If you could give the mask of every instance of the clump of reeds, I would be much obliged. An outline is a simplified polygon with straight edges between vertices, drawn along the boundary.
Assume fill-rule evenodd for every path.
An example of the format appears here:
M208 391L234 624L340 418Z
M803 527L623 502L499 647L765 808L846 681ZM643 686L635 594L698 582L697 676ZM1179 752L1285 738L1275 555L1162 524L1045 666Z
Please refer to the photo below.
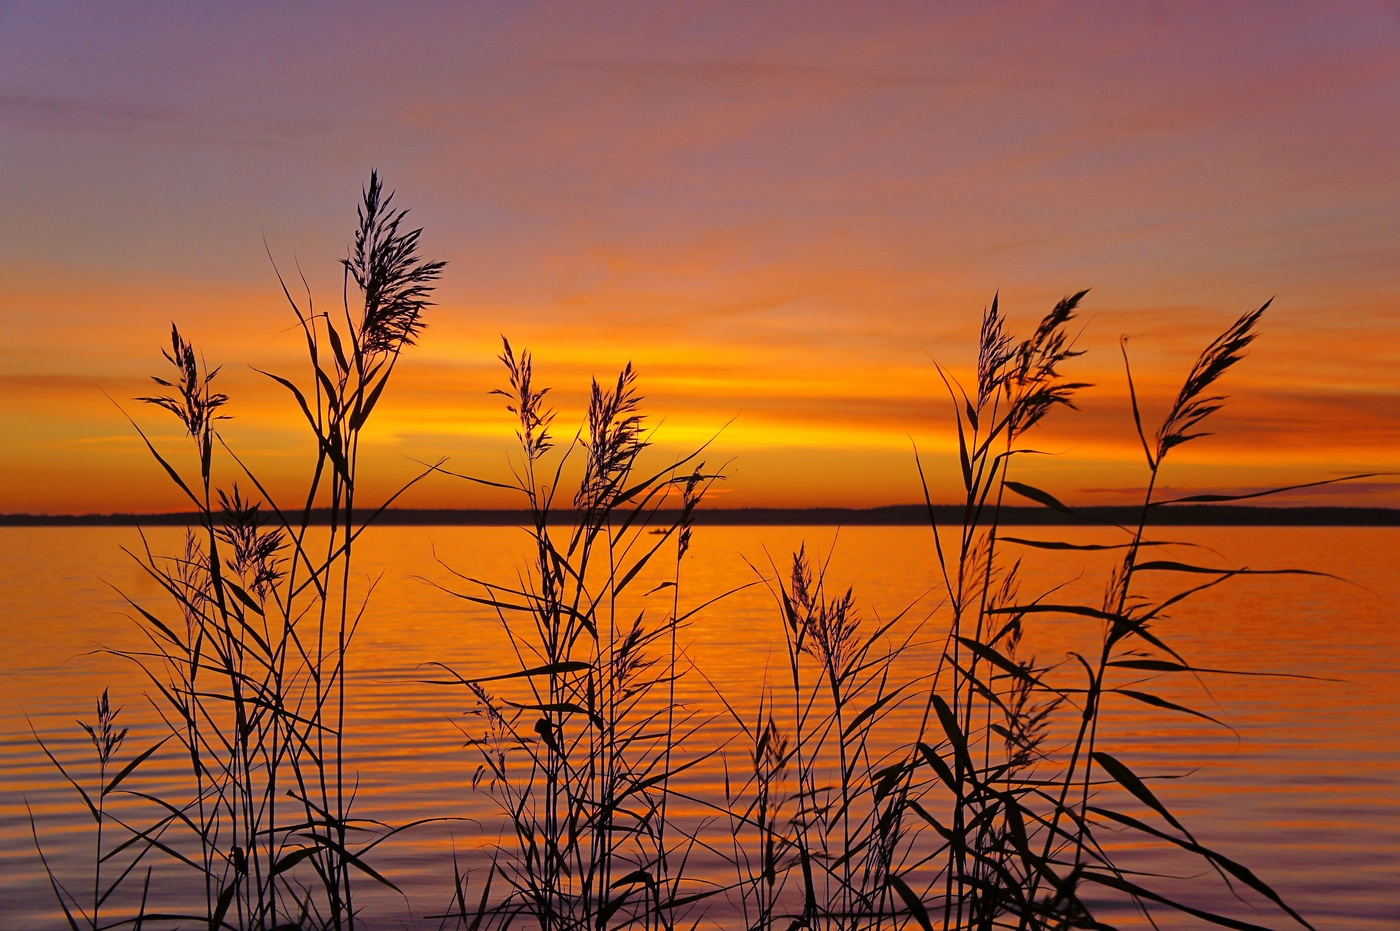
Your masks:
M756 852L740 851L739 893L746 912L755 894L760 927L797 923L808 928L851 929L867 927L873 917L892 913L903 880L892 873L898 853L907 843L906 811L896 792L902 746L879 739L881 725L927 682L921 674L901 679L894 661L909 647L916 628L897 638L892 635L905 619L903 613L887 620L862 618L852 589L829 591L827 563L814 568L804 548L795 553L787 578L770 583L780 609L788 667L782 687L791 703L781 727L774 718L775 697L766 697L767 719L759 731L743 728L752 745L752 778L731 797L745 801L738 827L756 830L763 840L758 857L763 866L763 884L757 883L748 863ZM785 782L789 797L772 797Z
M151 850L162 845L154 838L170 819L145 830L131 826L114 812L111 803L119 797L119 788L128 776L165 743L164 738L136 755L109 778L109 774L130 730L117 724L121 709L111 706L108 689L97 699L93 723L77 721L93 745L94 779L88 786L72 762L66 767L35 732L35 739L44 754L80 799L94 823L90 896L82 897L58 875L45 855L32 810L29 816L34 841L49 883L69 927L75 931L81 928L97 929L131 922L138 929L145 918L151 871L146 869L141 897L132 918L102 923L102 910L127 879L133 875ZM119 842L104 841L104 830L109 824L118 830ZM131 793L121 789L121 797Z
M1226 928L1260 927L1169 896L1113 860L1104 836L1126 832L1194 854L1229 887L1250 889L1289 920L1310 927L1276 892L1243 865L1201 843L1128 763L1102 744L1101 723L1124 701L1215 720L1147 689L1150 678L1222 674L1193 665L1161 638L1153 625L1170 608L1244 571L1141 557L1159 542L1145 536L1154 508L1185 502L1231 500L1231 496L1199 496L1159 502L1152 495L1163 461L1173 448L1204 435L1201 425L1222 404L1217 382L1242 357L1264 308L1243 315L1203 351L1150 445L1129 376L1134 416L1149 472L1139 519L1120 542L1087 544L1002 536L1000 515L1007 492L1069 513L1051 494L1008 477L1026 434L1056 408L1073 408L1074 394L1087 386L1064 377L1062 365L1079 354L1069 329L1084 291L1059 302L1026 340L1010 337L996 299L983 318L974 390L966 390L940 367L956 426L963 491L962 520L948 527L933 520L932 491L925 485L946 623L945 645L932 669L908 670L900 665L920 627L897 634L895 621L865 634L851 591L830 595L826 570L814 572L804 550L796 552L789 581L773 583L789 653L791 709L784 716L772 686L764 689L754 718L730 708L747 741L743 766L727 765L724 805L734 833L735 892L747 927L976 929L1105 927L1094 918L1095 890L1112 889L1148 914L1162 906ZM1118 551L1101 604L1052 603L1049 595L1025 597L1018 582L1021 559L1006 549ZM1026 626L1058 618L1100 620L1101 636L1064 663L1046 664L1022 652ZM1138 573L1186 577L1182 590L1155 602L1133 589ZM924 708L911 734L906 714L910 693L922 694ZM1049 742L1051 733L1070 735L1065 746ZM902 733L872 733L888 722Z
M124 826L140 857L156 848L193 873L186 883L203 888L203 909L191 915L163 915L215 928L354 927L356 920L351 870L391 886L365 856L394 831L353 817L354 782L346 762L346 657L368 601L352 589L354 543L388 501L366 510L357 499L360 436L387 386L402 349L413 343L425 326L423 316L444 263L419 258L420 230L411 229L374 172L363 194L350 253L343 263L347 288L338 321L283 289L303 336L311 371L304 387L284 376L264 373L290 392L317 446L304 497L292 508L278 504L253 471L225 444L217 429L229 397L214 388L216 373L175 326L165 356L175 373L153 378L161 393L139 399L175 414L195 448L198 475L187 476L139 430L150 452L198 515L180 554L160 556L147 545L133 556L169 599L174 611L130 602L149 648L122 654L140 666L154 689L153 704L184 760L190 783L184 799L138 794L158 812L149 827ZM103 788L102 799L150 755L148 750ZM250 499L224 471L255 487L262 500ZM104 738L103 768L121 740Z
M592 382L584 430L551 464L553 411L544 406L548 388L537 387L530 352L517 352L502 340L509 387L498 391L518 420L519 457L510 482L490 483L516 491L528 511L533 560L514 586L454 573L473 587L454 594L496 613L518 664L492 675L438 680L467 687L482 725L470 735L482 754L478 780L501 804L506 836L494 853L490 875L503 879L504 894L483 900L464 920L509 923L523 918L543 929L674 926L687 840L666 816L672 776L696 763L676 759L676 748L698 725L676 699L676 684L685 664L677 636L697 609L682 608L681 566L690 546L693 511L718 475L706 472L696 453L646 469L643 454L650 447L635 370L629 363L612 383ZM569 510L555 506L578 457Z

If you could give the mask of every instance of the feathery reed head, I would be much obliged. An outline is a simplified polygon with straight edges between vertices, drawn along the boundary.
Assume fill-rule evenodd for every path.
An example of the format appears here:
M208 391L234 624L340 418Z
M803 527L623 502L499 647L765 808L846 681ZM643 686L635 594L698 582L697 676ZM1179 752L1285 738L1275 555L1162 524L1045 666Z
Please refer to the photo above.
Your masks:
M1031 428L1056 406L1074 407L1073 394L1089 384L1063 381L1059 369L1060 364L1083 353L1073 348L1074 341L1065 328L1074 318L1076 309L1088 290L1083 290L1062 299L1041 321L1032 337L1024 341L1015 349L1013 366L1007 373L1008 382L1014 385L1017 395L1011 421L1012 433L1019 433Z
M128 732L127 728L116 729L116 721L121 709L111 707L108 690L105 689L96 704L97 723L89 724L81 721L77 722L88 735L97 751L100 764L105 767L120 748Z
M267 519L260 513L261 502L248 502L243 499L236 483L231 495L220 489L218 493L221 502L222 526L216 530L217 536L233 548L234 556L226 560L228 568L245 580L256 594L265 597L277 581L283 576L281 552L286 542L282 529L261 530Z
M1014 340L1005 332L1005 320L999 309L999 291L994 297L990 307L984 311L980 335L977 368L977 407L979 411L997 391L1005 385L1006 367L1016 355Z
M643 416L640 412L641 396L638 392L636 372L629 361L619 375L615 386L609 390L602 389L596 379L592 381L588 417L588 439L584 444L588 454L585 478L576 497L576 506L587 509L595 509L606 505L620 483L630 471L638 455L648 444L642 437Z
M219 369L210 370L197 359L193 345L182 337L176 325L172 323L170 350L162 349L162 355L177 371L176 381L172 381L153 375L152 380L159 386L172 390L173 394L137 398L136 400L156 405L176 414L191 437L202 438L211 431L213 421L229 418L216 413L229 399L226 394L213 391L211 385Z
M840 597L825 599L823 579L820 575L814 578L804 546L794 555L790 583L790 597L797 627L799 649L820 662L832 679L841 678L846 659L855 643L860 624L855 608L853 589L849 589Z
M1073 348L1073 338L1065 331L1086 291L1081 291L1064 298L1044 317L1031 337L1018 343L1007 333L997 294L983 316L978 352L976 410L981 411L994 397L1002 396L1010 403L1005 422L1013 437L1035 425L1056 406L1071 406L1074 392L1089 385L1063 381L1059 368L1064 361L1082 354Z
M364 307L358 340L366 354L396 352L404 345L412 345L425 326L421 316L424 309L433 304L428 299L446 263L442 261L424 261L417 252L422 229L400 231L408 210L393 210L393 193L385 194L377 171L373 171L358 211L359 223L350 255L341 262L362 292Z
M548 429L554 417L554 411L544 407L544 398L551 388L535 389L532 379L532 356L528 350L523 350L517 359L508 340L502 335L503 350L498 357L509 373L510 390L495 389L488 393L508 398L507 410L518 417L520 425L517 435L528 461L537 460L554 446Z
M761 776L777 777L783 773L788 764L790 739L778 725L770 709L765 721L760 729L750 754L755 774Z
M695 510L701 499L704 489L703 483L705 478L703 474L704 462L700 462L692 473L685 480L682 492L683 498L678 545L678 558L683 557L688 552L691 542Z
M1156 459L1159 463L1169 450L1190 440L1209 435L1207 431L1191 432L1207 417L1221 408L1227 396L1207 394L1216 381L1245 354L1245 350L1257 335L1254 328L1261 315L1271 305L1272 298L1256 310L1244 314L1202 352L1181 390L1168 416L1158 431Z

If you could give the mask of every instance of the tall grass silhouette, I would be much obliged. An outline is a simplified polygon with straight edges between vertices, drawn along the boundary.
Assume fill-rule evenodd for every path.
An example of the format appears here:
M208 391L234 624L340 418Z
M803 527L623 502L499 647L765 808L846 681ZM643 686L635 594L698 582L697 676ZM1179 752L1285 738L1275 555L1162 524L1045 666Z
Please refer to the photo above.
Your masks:
M924 483L939 609L878 618L805 547L734 586L768 585L787 666L752 696L716 694L709 706L681 700L705 677L683 645L686 626L719 599L693 600L684 582L699 507L723 469L705 469L703 449L655 463L636 370L591 385L584 424L562 442L531 354L503 340L504 401L517 423L512 475L501 481L459 475L432 463L415 480L437 473L510 491L522 502L531 557L513 581L455 573L440 587L499 621L509 647L485 676L435 663L432 678L468 703L472 786L494 798L500 814L482 869L442 871L454 893L443 926L584 931L720 926L815 931L1107 928L1094 914L1105 894L1130 901L1147 916L1168 909L1229 929L1263 927L1183 900L1114 860L1125 833L1196 857L1209 881L1254 896L1282 922L1312 927L1249 868L1200 842L1105 735L1104 723L1127 704L1215 720L1153 690L1152 681L1225 675L1181 656L1158 629L1166 613L1249 571L1153 557L1152 516L1165 506L1235 500L1222 494L1160 500L1157 481L1175 448L1199 438L1224 401L1221 380L1243 358L1266 306L1243 315L1203 350L1157 431L1145 427L1130 367L1126 374L1146 471L1138 519L1109 542L1088 544L1005 534L1002 511L1012 497L1073 514L1050 493L1012 478L1034 429L1090 387L1069 377L1081 291L1058 302L1025 339L1014 338L995 298L983 316L973 385L936 366L956 431L962 519L942 524L932 504L945 493ZM45 858L38 822L30 818L48 879L69 927L352 928L360 923L356 881L397 886L374 866L375 847L416 823L390 827L358 816L347 748L348 657L370 596L352 583L357 539L404 489L368 508L357 494L361 436L405 349L419 339L443 263L419 257L419 237L373 173L361 196L339 312L327 315L278 278L303 338L309 368L302 382L265 372L289 394L316 447L304 495L282 504L218 434L229 398L215 388L217 372L174 326L155 394L141 399L179 418L198 467L188 475L134 423L150 453L198 515L178 554L160 555L146 542L131 554L166 598L163 606L128 601L147 645L121 653L144 673L165 733L130 759L119 759L126 735L105 692L87 732L97 753L93 782L39 744L96 822L90 896ZM1021 593L1020 559L1082 550L1115 554L1100 601L1080 603ZM1068 619L1093 632L1066 660L1049 664L1025 649L1031 626ZM148 902L151 871L159 866L202 892L202 908L184 912ZM184 794L142 786L151 758L181 760ZM1139 584L1144 576L1181 580L1164 598ZM729 881L698 876L697 860L724 863ZM687 778L706 766L723 776L720 788Z
M368 853L394 831L353 816L354 778L345 765L346 659L367 602L351 589L355 540L391 499L367 510L357 498L360 438L404 351L423 332L431 291L445 264L418 257L419 239L374 172L364 190L350 253L343 262L347 289L337 320L282 288L304 340L310 371L305 388L283 375L264 373L290 393L317 445L304 498L284 507L217 433L229 398L214 388L217 373L175 326L164 357L174 372L153 379L160 392L141 399L178 417L194 449L198 474L187 475L132 421L151 454L198 515L180 554L160 556L147 545L132 555L167 598L168 609L129 601L148 646L122 654L144 672L168 736L186 760L189 791L180 798L123 790L154 807L156 816L127 839L188 870L186 885L203 887L204 909L196 914L147 913L144 904L135 920L193 921L211 928L354 927L353 872L392 885L367 862ZM220 483L225 470L257 489L262 501L247 499L236 482ZM314 526L323 508L328 527Z
M1000 518L1008 493L1071 514L1053 495L1009 477L1029 431L1088 386L1064 377L1062 367L1079 354L1068 331L1085 291L1059 302L1024 341L1010 336L996 299L983 318L974 387L965 388L939 367L956 427L963 500L961 521L945 526L936 521L932 489L923 484L944 606L933 625L906 626L899 617L867 632L851 590L835 591L824 567L814 572L804 549L794 554L789 580L772 583L788 647L790 678L766 690L751 720L734 711L750 747L741 758L745 779L725 799L735 835L736 892L748 927L971 929L1105 927L1093 914L1105 888L1134 902L1145 915L1164 908L1231 929L1261 926L1172 898L1114 861L1106 835L1122 846L1124 831L1170 844L1200 859L1226 886L1250 889L1288 921L1310 927L1275 891L1244 866L1199 842L1132 767L1101 744L1107 700L1133 702L1189 716L1210 717L1145 689L1144 679L1227 674L1195 666L1156 634L1153 623L1171 607L1246 571L1140 557L1160 542L1145 536L1155 507L1231 496L1195 496L1162 503L1153 498L1157 476L1170 449L1203 435L1201 423L1221 406L1216 383L1244 354L1264 307L1241 317L1204 350L1150 446L1133 396L1134 414L1147 456L1148 480L1136 527L1121 528L1121 541L1089 544L1003 535ZM1020 594L1020 550L1120 552L1099 604L1057 603ZM1046 664L1022 651L1027 626L1065 618L1100 621L1101 635L1064 663ZM1140 572L1179 576L1191 581L1161 602L1137 595L1132 585ZM911 671L902 659L915 637L940 637L944 644L932 668ZM911 705L919 709L913 736L908 733ZM788 691L791 710L784 717L779 692Z
M698 724L676 701L675 686L685 660L678 651L678 633L701 607L682 608L681 565L689 548L695 509L718 474L706 472L696 453L644 470L643 452L648 448L636 375L630 364L608 385L592 382L585 431L547 468L543 461L554 445L544 390L534 386L531 354L504 343L508 407L518 418L518 461L510 487L527 506L534 560L514 585L457 575L472 587L453 594L496 613L519 668L482 678L453 677L434 681L468 688L483 725L472 741L481 751L480 783L498 800L509 838L497 848L491 871L507 893L462 920L489 918L505 924L524 916L543 929L586 929L616 925L673 928L690 841L669 828L667 805L672 777L678 772L674 749ZM554 506L573 456L581 457L573 493L562 514ZM668 574L657 563L673 558Z

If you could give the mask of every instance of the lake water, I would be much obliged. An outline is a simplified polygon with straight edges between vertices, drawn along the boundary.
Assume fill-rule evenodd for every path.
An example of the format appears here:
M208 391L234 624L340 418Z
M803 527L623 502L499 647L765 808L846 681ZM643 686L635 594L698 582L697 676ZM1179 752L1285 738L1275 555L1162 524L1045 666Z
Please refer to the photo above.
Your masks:
M1305 675L1313 678L1219 677L1170 693L1228 723L1235 731L1126 702L1112 710L1103 745L1144 773L1185 777L1154 782L1154 789L1201 841L1248 865L1320 930L1400 928L1400 581L1400 528L1171 528L1163 537L1206 546L1192 558L1254 568L1297 566L1341 575L1347 582L1295 576L1237 579L1178 606L1157 631L1198 666ZM375 528L364 539L357 571L382 577L352 652L350 750L360 781L357 812L394 824L431 816L475 818L411 831L382 846L376 865L403 888L406 898L361 883L369 927L436 928L451 895L451 845L469 853L498 827L491 798L469 785L479 758L457 729L470 702L460 690L424 684L426 663L443 662L474 676L512 668L495 618L437 588L454 583L444 564L469 575L510 582L528 553L524 533L509 527ZM161 593L120 548L140 546L132 528L0 528L0 624L6 644L0 686L0 928L56 928L64 924L35 851L26 799L55 872L79 882L90 861L92 823L35 744L30 723L63 761L84 757L86 739L74 719L91 720L94 698L107 686L131 728L128 753L148 744L159 733L141 681L131 665L99 651L137 648L141 641L117 591L159 606ZM935 642L941 617L930 533L926 528L699 527L683 575L682 602L690 604L756 579L754 567L786 566L798 544L832 557L827 577L838 587L853 586L864 619L890 618L913 603L907 623L924 620L924 641ZM703 611L685 635L689 655L716 689L738 706L752 706L767 671L783 669L780 618L768 589L757 584ZM1096 604L1108 561L1095 557L1029 554L1022 589L1033 594L1069 582L1056 601L1078 595ZM1194 902L1271 926L1287 927L1286 918L1231 899L1215 877L1160 880ZM1029 628L1026 642L1044 660L1061 661L1091 629L1048 619ZM1123 844L1124 865L1170 873L1203 868L1152 846ZM1106 539L1105 529L1025 528L1020 534L1086 541ZM710 684L692 676L682 693L694 709L716 706ZM176 553L181 531L162 528L149 534L155 549ZM692 776L696 785L719 783L718 754ZM695 875L723 883L722 866L701 857ZM1141 923L1133 914L1105 904L1104 918L1128 926ZM158 870L151 897L177 894ZM688 740L718 746L723 726ZM1162 927L1193 927L1189 921L1162 911ZM934 647L919 647L908 661L928 664ZM174 778L157 764L145 779ZM729 923L717 902L712 921Z

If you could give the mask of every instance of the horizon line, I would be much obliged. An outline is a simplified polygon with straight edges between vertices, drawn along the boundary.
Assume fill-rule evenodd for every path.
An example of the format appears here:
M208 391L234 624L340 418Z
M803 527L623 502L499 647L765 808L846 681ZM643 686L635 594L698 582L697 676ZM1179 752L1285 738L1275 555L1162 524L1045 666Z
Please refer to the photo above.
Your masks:
M1263 505L1185 502L1153 505L1154 525L1246 526L1400 526L1400 508L1332 505ZM961 522L965 509L961 504L896 504L861 508L834 506L705 508L694 511L695 525L829 525L912 526ZM148 513L124 512L73 514L0 513L0 527L65 526L185 526L204 523L198 510ZM530 510L486 508L389 508L379 513L370 523L386 526L515 526L530 523ZM1015 525L1117 525L1141 515L1141 505L1096 505L1066 508L1062 511L1035 505L1007 505L1001 507L1001 523ZM329 522L330 508L315 508L310 513L309 525L323 525ZM551 512L555 518L570 519L579 513L571 508ZM667 508L654 511L655 516L674 516L680 509ZM287 524L300 523L300 511L296 520L288 519ZM263 511L270 519L274 512Z

